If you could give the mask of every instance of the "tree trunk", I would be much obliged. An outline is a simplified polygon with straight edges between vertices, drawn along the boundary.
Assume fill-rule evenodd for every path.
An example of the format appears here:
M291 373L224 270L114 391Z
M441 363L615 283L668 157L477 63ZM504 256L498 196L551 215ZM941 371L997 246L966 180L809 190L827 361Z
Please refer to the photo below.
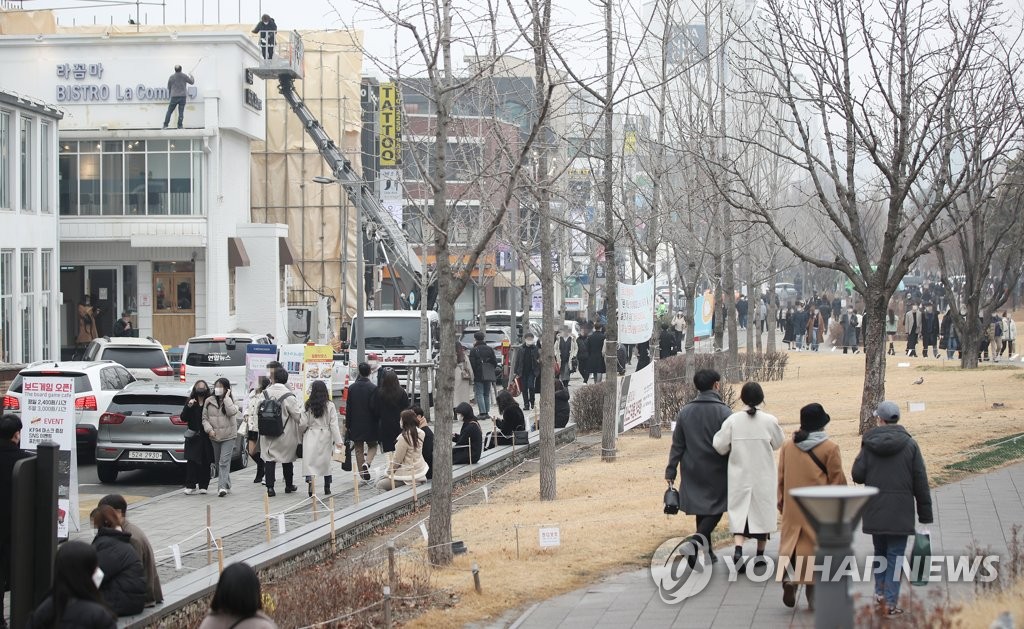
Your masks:
M603 162L604 238L606 274L605 307L607 323L605 333L604 355L606 372L605 377L610 384L605 396L602 420L602 460L608 462L616 461L617 415L616 393L618 384L617 357L617 286L618 276L615 240L615 230L616 222L613 209L614 199L614 166L613 101L615 85L615 42L613 27L613 1L605 0L606 69L604 103L604 148Z
M775 282L775 276L774 269L769 269L768 276L768 283L769 287L768 298L769 298L766 318L767 342L767 352L773 352L777 350L776 337L778 309L776 304L774 288Z
M886 354L887 344L885 332L885 322L888 299L881 296L874 296L874 299L866 300L867 326L865 333L865 367L859 433L863 434L877 424L873 414L874 410L885 397Z
M965 369L975 369L979 367L981 355L980 343L985 333L980 319L982 315L976 302L968 302L965 309L963 326L959 333L961 348L961 367Z

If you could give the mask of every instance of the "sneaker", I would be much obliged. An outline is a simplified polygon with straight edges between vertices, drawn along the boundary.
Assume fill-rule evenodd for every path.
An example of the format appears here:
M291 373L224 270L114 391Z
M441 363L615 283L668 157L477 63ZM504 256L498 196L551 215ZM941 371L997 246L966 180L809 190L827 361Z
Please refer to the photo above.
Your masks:
M368 465L364 463L360 472L361 478L365 481L369 481L371 478Z
M226 489L220 489L218 492L218 497L220 497L222 498L226 496L228 492Z
M183 493L186 495L196 495L198 492L198 490L194 488L186 488Z
M199 489L198 492L201 495L206 495L208 492L208 490L206 489Z
M904 614L904 610L898 607L889 607L886 613L886 617L891 619L900 617Z

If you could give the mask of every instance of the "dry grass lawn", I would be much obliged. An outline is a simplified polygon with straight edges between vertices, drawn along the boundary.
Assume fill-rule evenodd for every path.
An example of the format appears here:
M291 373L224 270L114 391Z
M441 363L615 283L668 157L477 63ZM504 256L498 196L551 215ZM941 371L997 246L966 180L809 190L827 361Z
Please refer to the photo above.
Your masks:
M962 629L989 629L994 619L1004 612L1010 612L1013 618L1018 622L1024 615L1024 582L1019 582L998 595L981 596L971 603L962 608L955 617Z
M581 587L605 574L646 566L652 552L667 538L692 532L693 518L664 516L661 507L664 471L671 440L668 433L659 441L636 431L619 439L619 461L608 465L595 456L558 470L558 501L546 503L539 502L537 473L521 474L520 480L491 495L490 503L464 508L453 515L454 538L466 541L470 553L457 558L453 568L434 571L435 584L457 592L461 601L452 608L430 610L409 625L417 627L454 626L495 619L507 611ZM944 361L891 357L887 374L887 396L906 409L907 402L925 402L926 412L905 413L902 422L920 443L932 478L950 479L943 466L963 459L973 444L1020 431L1019 370L1006 370L1002 364L963 373L957 369L938 369ZM785 382L766 383L767 411L777 416L788 434L798 427L799 407L814 401L822 403L833 419L828 430L841 447L848 471L859 448L858 419L863 377L863 355L793 353ZM561 547L551 551L539 550L538 527L549 524L561 527ZM475 595L469 569L474 561L479 565L484 595ZM515 525L520 525L518 559ZM898 368L897 363L910 361L911 368ZM915 386L912 382L923 375L924 383ZM993 402L1005 404L993 409Z

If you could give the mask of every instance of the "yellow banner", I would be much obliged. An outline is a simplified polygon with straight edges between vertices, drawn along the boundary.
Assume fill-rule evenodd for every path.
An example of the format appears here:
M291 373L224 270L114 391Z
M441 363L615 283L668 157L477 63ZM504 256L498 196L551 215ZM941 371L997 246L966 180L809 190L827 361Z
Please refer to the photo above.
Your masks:
M329 394L331 393L334 362L333 357L333 348L328 345L308 345L303 348L303 385L304 399L308 399L312 383L317 380L325 381Z
M381 167L393 167L397 165L400 152L399 143L400 113L397 89L395 83L380 83L379 88L379 161Z

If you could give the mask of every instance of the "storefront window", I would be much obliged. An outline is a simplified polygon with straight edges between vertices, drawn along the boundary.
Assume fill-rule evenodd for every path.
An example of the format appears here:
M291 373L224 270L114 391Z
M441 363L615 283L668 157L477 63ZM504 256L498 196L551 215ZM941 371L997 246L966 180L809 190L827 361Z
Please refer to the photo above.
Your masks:
M128 141L62 141L59 168L61 177L60 190L60 213L66 215L202 215L202 169L203 157L201 141L183 140L132 140Z
M0 347L0 362L9 363L15 361L12 353L14 314L14 250L7 249L0 251L0 320L0 334L2 334L2 347Z
M35 290L34 273L35 250L21 250L22 293L21 297L23 306L22 315L22 362L29 363L35 361L34 350L34 294Z

